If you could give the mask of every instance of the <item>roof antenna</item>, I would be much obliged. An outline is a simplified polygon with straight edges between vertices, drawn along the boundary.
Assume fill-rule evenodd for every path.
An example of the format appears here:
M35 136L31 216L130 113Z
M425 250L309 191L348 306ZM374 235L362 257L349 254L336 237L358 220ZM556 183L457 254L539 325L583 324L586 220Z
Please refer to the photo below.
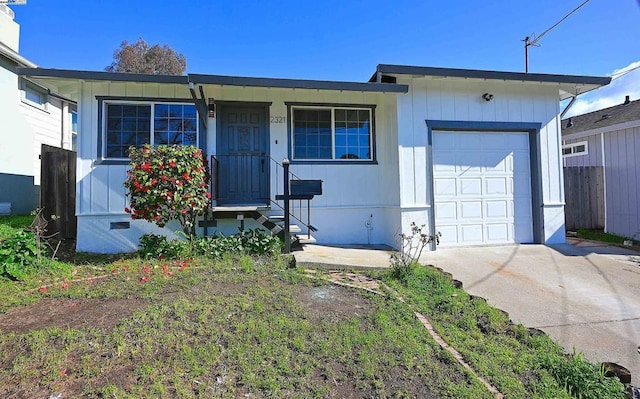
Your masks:
M530 46L534 46L539 47L540 45L538 43L543 36L556 27L565 20L571 15L577 11L591 0L587 0L573 10L562 18L562 19L538 36L533 38L529 36L525 37L522 41L524 41L525 55L525 72L528 73L529 71L529 61L528 50Z

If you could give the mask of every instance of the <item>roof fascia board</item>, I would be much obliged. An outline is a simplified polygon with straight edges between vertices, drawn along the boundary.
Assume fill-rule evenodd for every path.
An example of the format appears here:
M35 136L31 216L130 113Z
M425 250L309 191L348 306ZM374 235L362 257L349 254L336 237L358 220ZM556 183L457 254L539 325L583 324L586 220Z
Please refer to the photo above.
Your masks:
M195 74L191 74L183 76L175 76L144 74L122 73L91 71L67 70L36 68L17 68L17 72L21 75L29 77L108 81L138 82L147 83L187 84L191 82L195 84L212 84L238 86L311 89L375 92L408 93L408 85L402 85L386 83L369 83L289 79L242 77Z
M67 79L117 81L130 82L188 84L188 76L143 74L93 71L67 70L36 68L16 68L19 74L25 76L43 78L58 78Z
M605 126L593 129L562 135L562 140L571 140L590 136L602 133L606 133L631 128L640 127L640 120L631 121L618 124Z
M260 87L288 88L297 89L310 89L331 90L375 92L408 93L408 85L402 85L387 83L372 83L352 82L290 79L276 78L240 77L215 75L193 74L189 74L189 80L195 84L211 84L235 86Z
M36 64L30 61L22 56L18 53L8 47L3 43L0 42L0 54L16 63L21 67L37 68Z
M378 72L390 74L453 77L500 80L528 81L537 82L565 83L580 84L606 85L610 83L612 77L583 76L532 73L512 72L478 70L447 68L379 64L377 70Z

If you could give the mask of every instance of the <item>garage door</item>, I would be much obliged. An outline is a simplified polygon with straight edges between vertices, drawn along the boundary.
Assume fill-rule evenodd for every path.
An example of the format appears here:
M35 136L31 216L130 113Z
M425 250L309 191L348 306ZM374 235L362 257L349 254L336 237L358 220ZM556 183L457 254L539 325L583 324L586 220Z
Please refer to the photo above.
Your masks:
M433 132L433 159L435 214L436 230L442 233L441 246L460 246L534 242L532 217L530 160L528 133L474 132Z

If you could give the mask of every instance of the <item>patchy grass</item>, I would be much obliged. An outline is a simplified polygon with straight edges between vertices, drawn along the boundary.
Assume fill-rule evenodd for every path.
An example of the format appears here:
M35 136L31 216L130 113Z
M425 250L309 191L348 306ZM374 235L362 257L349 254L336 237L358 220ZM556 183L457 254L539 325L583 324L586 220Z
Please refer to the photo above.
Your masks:
M458 350L471 365L475 369L509 398L624 398L623 385L616 379L605 378L599 367L587 362L579 354L567 356L562 348L547 336L536 331L530 331L521 325L513 325L505 313L490 306L484 299L472 296L462 290L455 288L448 277L432 267L416 267L411 275L405 278L402 283L398 280L387 277L387 282L414 308L430 319L436 330L448 343Z
M591 240L611 243L622 244L627 238L613 234L606 233L602 230L590 229L579 229L577 232L577 236L580 238Z
M116 262L96 274L109 276L82 282L59 283L31 293L19 292L5 315L0 315L0 384L0 397L44 397L61 392L66 397L245 397L355 397L488 398L492 396L434 342L406 306L398 302L344 288L313 283L278 259L256 259L241 257L212 263L200 260L167 263L130 260ZM105 301L119 312L106 312ZM84 317L78 317L75 309L81 309ZM26 309L18 304L31 304Z
M18 216L0 216L0 242L7 238L13 235L15 232L23 229L29 227L33 220L33 216L29 215L22 215Z
M111 398L192 397L290 397L294 398L353 397L489 398L493 396L434 341L412 313L417 310L429 318L439 334L455 347L472 367L509 398L622 398L622 386L617 380L603 379L601 371L578 355L569 356L549 338L510 323L507 316L484 301L454 287L446 276L431 267L414 267L398 279L385 272L377 275L404 297L407 303L306 278L301 270L289 269L283 258L226 257L217 261L204 258L166 262L142 259L134 255L118 257L77 254L66 263L56 262L49 268L20 281L0 280L0 396L17 398L48 397L59 392L65 397ZM0 229L19 229L30 223L29 218L1 218Z

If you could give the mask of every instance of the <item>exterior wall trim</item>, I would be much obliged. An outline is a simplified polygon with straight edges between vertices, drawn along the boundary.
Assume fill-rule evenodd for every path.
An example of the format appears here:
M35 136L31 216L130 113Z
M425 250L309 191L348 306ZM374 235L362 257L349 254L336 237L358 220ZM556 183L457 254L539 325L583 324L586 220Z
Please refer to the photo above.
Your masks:
M543 206L551 206L551 204L543 204L540 152L540 137L541 123L517 122L458 121L431 120L425 120L427 127L427 156L429 160L427 164L427 178L431 185L429 200L432 205L429 211L430 232L435 232L435 213L432 206L435 202L433 160L433 130L447 131L524 132L529 133L530 164L531 178L533 236L535 243L544 243L544 221ZM436 243L431 243L430 250L436 250ZM562 204L552 204L557 207Z

